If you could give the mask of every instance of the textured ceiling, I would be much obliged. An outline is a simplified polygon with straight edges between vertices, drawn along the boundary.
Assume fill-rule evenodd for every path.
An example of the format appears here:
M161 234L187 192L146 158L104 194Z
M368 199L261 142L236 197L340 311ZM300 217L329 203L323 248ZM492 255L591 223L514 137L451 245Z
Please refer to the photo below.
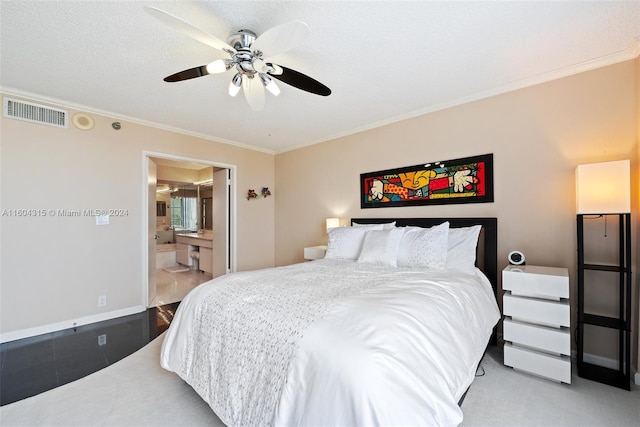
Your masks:
M27 96L73 108L167 128L216 140L276 153L319 142L471 100L636 57L640 52L640 2L555 1L505 2L288 1L229 1L221 2L181 1L1 1L0 6L0 89L11 94ZM143 9L144 5L156 6L224 40L232 32L245 27L259 34L278 24L298 19L308 24L313 32L300 46L284 54L268 59L313 77L333 89L330 97L320 97L280 83L281 96L267 95L264 111L253 112L241 95L231 99L226 93L233 71L176 83L164 83L162 78L177 71L209 63L226 55L190 38L148 15Z

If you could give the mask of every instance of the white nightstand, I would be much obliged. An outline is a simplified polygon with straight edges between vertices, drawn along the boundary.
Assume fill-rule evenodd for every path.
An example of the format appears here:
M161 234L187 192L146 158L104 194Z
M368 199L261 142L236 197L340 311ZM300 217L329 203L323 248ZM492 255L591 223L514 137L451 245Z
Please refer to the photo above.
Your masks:
M304 259L310 260L323 259L325 256L326 251L327 247L326 245L322 245L320 246L308 247L304 248Z
M568 269L564 268L544 267L528 265L519 266L511 265L503 270L502 276L504 321L503 325L504 349L504 364L513 368L567 384L571 384L571 364L570 355L571 347Z

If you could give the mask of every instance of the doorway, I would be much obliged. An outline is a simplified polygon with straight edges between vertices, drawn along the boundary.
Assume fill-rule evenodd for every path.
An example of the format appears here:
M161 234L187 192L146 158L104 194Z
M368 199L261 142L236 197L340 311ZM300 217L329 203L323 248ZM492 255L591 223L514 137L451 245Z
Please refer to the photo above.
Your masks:
M143 279L142 300L147 307L179 301L189 290L203 282L235 270L236 231L234 186L236 171L236 166L198 159L146 151L143 154L143 266ZM181 264L176 261L178 246L187 250L182 252Z

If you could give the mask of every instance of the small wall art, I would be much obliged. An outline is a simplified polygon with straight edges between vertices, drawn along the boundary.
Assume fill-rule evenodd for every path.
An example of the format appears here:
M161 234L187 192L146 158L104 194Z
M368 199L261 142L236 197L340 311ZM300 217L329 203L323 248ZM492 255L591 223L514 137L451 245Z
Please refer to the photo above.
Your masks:
M360 190L361 208L397 207L402 206L449 204L460 203L481 203L494 201L493 182L493 154L486 154L477 156L440 161L374 172L360 174L361 189Z
M271 192L268 187L263 187L259 195L254 189L249 189L247 193L247 200L256 199L261 197L265 198L271 196Z

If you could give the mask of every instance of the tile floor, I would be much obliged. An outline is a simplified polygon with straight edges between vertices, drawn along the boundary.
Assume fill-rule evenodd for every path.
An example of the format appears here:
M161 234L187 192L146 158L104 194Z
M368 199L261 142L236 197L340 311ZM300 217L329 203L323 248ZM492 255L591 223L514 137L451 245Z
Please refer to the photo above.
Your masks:
M167 329L178 305L187 293L200 284L212 279L211 274L193 270L177 273L170 273L158 268L156 276L157 294L146 312L56 332L0 344L0 405L11 403L40 393L83 377L101 369L131 354L141 348Z
M156 279L157 293L155 298L149 303L149 307L155 307L180 301L195 287L202 283L212 279L211 274L196 270L190 270L183 272L171 273L161 269L156 270Z
M114 363L140 349L167 329L180 302L150 308L144 312L70 329L0 344L0 406L8 404L43 392L83 377Z

